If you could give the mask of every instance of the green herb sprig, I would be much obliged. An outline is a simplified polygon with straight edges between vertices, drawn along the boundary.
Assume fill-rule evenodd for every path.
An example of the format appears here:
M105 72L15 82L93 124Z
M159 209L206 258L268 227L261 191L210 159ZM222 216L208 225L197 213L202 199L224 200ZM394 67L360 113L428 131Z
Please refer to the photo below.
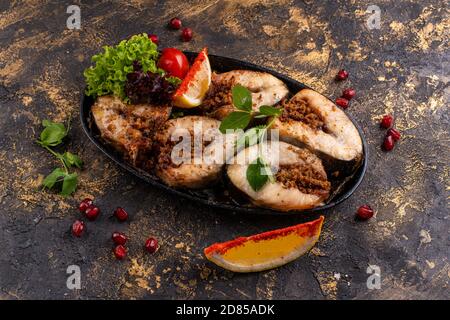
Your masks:
M257 118L278 117L281 113L281 109L270 106L264 105L260 107L258 112L253 112L252 107L252 99L251 92L246 88L240 85L235 85L232 89L232 100L233 104L238 111L231 112L228 116L223 119L220 125L219 130L224 133L229 130L245 129L248 125L253 117ZM266 125L266 129L272 125L274 118L270 123Z
M51 189L58 186L60 189L60 195L67 196L73 193L76 189L78 181L78 176L76 172L69 173L69 169L76 167L81 169L83 165L83 162L79 156L67 151L62 154L51 149L51 147L56 147L63 143L63 140L67 135L70 128L70 122L66 128L63 123L58 123L43 119L42 124L44 128L40 134L40 139L36 142L58 159L62 163L62 168L59 167L54 169L48 176L46 176L42 183L43 188Z
M253 127L244 132L244 134L237 139L236 146L238 150L259 143L264 140L268 130L272 125L277 117L281 116L282 109L271 106L264 105L259 108L258 112L252 111L252 99L251 92L246 88L240 85L235 85L232 89L232 100L233 104L239 111L232 112L222 120L219 129L223 134L228 130L246 129L253 117L260 119L269 117L273 117L267 124ZM256 191L260 190L268 181L275 181L269 166L265 162L260 154L257 159L248 166L246 173L247 180L252 188Z

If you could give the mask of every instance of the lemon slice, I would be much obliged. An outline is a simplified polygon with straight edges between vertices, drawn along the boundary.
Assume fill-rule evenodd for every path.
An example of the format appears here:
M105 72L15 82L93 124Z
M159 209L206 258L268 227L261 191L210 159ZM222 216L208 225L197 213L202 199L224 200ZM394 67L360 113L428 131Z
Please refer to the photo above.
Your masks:
M178 107L183 108L192 108L198 106L202 103L203 99L207 92L211 83L211 69L207 53L207 48L204 48L198 55L183 81L173 96L173 104Z
M310 222L259 234L248 237L243 237L227 242L214 244L204 250L204 253L208 260L228 270L236 272L254 272L266 270L278 267L296 259L311 249L319 239L324 217L322 216L318 219Z

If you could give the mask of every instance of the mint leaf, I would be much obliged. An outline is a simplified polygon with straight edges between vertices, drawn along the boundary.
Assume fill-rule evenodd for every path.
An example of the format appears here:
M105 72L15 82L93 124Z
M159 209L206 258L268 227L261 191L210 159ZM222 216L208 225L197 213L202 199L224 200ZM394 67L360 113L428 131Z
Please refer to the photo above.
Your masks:
M42 183L42 187L50 189L53 188L57 183L62 181L62 188L60 194L64 196L67 196L71 194L76 190L78 179L77 173L66 173L62 168L57 168L46 177Z
M71 167L75 166L79 168L81 168L83 164L83 161L76 155L69 152L65 152L62 156L63 161L65 162L66 166L70 168Z
M272 106L271 106L264 105L259 108L259 112L261 115L268 116L280 116L282 112L282 109L280 108L276 108Z
M247 127L251 119L251 114L246 112L238 111L234 111L236 112L231 112L227 117L222 120L219 129L221 133L226 133L226 130L232 129L234 130L239 129L243 129Z
M270 169L259 156L254 162L249 165L246 172L246 176L247 180L254 191L260 190L267 182L270 178L271 174Z
M232 89L232 100L235 107L240 110L250 112L252 109L252 99L251 92L246 88L240 85L235 85Z
M77 186L77 181L78 177L76 173L69 173L68 168L74 167L82 168L83 162L78 156L67 151L63 155L51 149L50 147L59 145L68 133L70 126L70 118L67 124L67 128L61 123L56 123L49 120L43 120L42 124L44 128L40 135L40 140L36 141L51 153L55 157L62 162L64 169L58 168L54 169L42 182L42 187L50 189L56 186L61 189L60 194L66 196L74 192Z
M62 130L66 130L64 124L62 123L53 122L47 119L44 119L42 122L42 126L46 128L48 127L55 126Z
M44 146L54 146L58 145L62 143L62 139L67 135L67 131L63 123L55 123L48 120L43 120L42 125L46 128L41 132L40 136L40 140L37 142Z
M65 175L62 186L62 190L61 190L60 194L64 196L67 196L71 194L76 190L78 180L78 176L76 173L73 173Z
M58 180L60 178L65 176L66 174L64 170L60 168L57 168L52 172L43 180L42 185L45 188L51 189L55 184Z

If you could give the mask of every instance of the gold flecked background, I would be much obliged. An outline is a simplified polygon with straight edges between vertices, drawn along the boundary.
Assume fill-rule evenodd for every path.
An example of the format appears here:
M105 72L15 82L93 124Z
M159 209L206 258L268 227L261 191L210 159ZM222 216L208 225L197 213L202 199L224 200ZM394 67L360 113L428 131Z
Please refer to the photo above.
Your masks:
M0 259L0 299L41 298L108 298L131 299L147 298L328 299L378 298L423 299L449 298L449 159L449 44L450 14L445 1L380 1L376 4L381 8L381 30L368 30L366 26L368 1L253 1L39 1L4 1L0 5L0 147L0 242L4 245ZM175 46L181 49L196 51L207 45L212 54L228 56L263 65L290 76L335 99L345 86L353 86L358 92L348 111L363 128L369 144L369 168L364 182L350 199L327 213L323 233L319 242L311 252L289 265L262 273L240 275L225 271L207 262L202 255L203 248L212 243L310 220L317 216L278 217L248 216L214 210L163 193L122 171L92 145L82 131L77 117L83 84L82 70L90 64L89 57L98 52L102 45L111 44L139 32L159 34L161 47ZM86 160L78 190L73 197L63 198L50 192L38 191L39 184L57 163L35 143L42 119L65 121L70 117L74 119L67 148ZM87 233L80 239L74 239L67 229L78 216L77 203L86 196L93 197L104 213L99 220L87 224ZM379 149L385 133L378 126L379 118L387 112L394 114L403 138L389 154ZM112 256L110 234L117 228L130 236L128 261L117 262ZM194 40L188 43L179 42L179 32L168 30L165 24L176 15L194 31ZM82 273L82 289L73 291L66 289L66 267L73 264L80 265ZM72 4L81 5L82 30L68 30L66 8ZM367 290L367 265L378 265L381 269L381 290ZM369 204L377 210L376 217L364 223L354 221L354 211L362 204ZM160 239L161 248L156 255L145 255L141 246L150 234ZM108 218L113 209L120 204L132 214L129 222L120 224ZM337 84L332 78L341 67L350 71L350 79Z

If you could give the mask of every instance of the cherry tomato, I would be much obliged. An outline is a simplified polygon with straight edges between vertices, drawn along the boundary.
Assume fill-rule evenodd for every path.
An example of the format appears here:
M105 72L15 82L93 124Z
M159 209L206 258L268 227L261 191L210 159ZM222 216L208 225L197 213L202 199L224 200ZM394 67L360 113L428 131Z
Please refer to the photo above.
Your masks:
M161 56L158 61L157 66L162 69L168 73L168 75L177 77L183 79L187 73L189 69L189 63L187 58L180 50L173 48L165 48L162 52Z

